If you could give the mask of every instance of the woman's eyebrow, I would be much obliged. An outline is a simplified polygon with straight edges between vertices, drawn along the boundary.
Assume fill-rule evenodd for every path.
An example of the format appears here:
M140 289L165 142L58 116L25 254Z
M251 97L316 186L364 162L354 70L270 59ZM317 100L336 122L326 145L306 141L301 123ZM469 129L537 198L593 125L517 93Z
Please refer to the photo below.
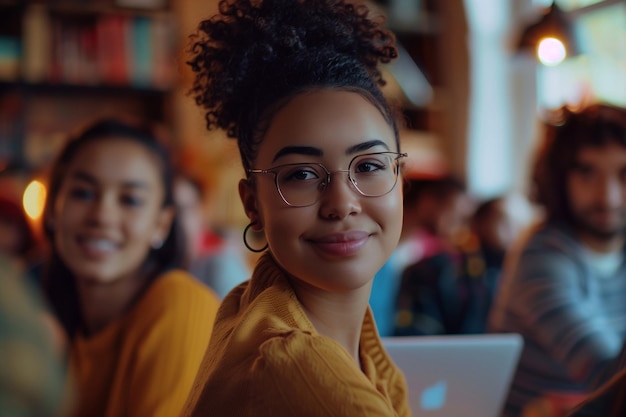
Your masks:
M272 163L284 156L294 154L312 156L320 157L324 155L324 152L319 148L308 146L288 146L279 150L273 158ZM368 150L376 146L382 146L389 151L388 145L382 140L375 139L351 146L346 151L347 155L355 154L364 151Z
M286 146L278 151L274 157L272 161L273 162L284 156L294 154L302 155L315 156L319 157L323 156L323 151L319 148L307 146Z
M383 146L386 150L390 150L388 146L383 140L374 139L349 147L345 154L350 155L362 152L370 149L376 146Z
M83 171L77 170L70 175L70 179L86 182L90 184L97 184L96 180L93 176L88 173Z
M73 173L70 177L70 179L81 181L94 185L99 184L95 177L88 173L80 170ZM137 180L128 180L130 181L125 181L121 184L124 188L145 189L150 189L149 184L143 181Z

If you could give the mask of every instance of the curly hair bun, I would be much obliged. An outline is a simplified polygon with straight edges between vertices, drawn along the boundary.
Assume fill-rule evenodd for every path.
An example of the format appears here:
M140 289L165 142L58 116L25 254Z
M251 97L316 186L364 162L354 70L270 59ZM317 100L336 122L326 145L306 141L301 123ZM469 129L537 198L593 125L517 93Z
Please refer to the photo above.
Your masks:
M382 27L383 20L370 18L368 9L363 5L354 5L342 0L222 0L219 5L219 14L201 22L196 33L191 36L191 59L188 63L196 74L191 93L199 105L207 110L205 117L209 129L216 127L225 129L229 136L240 138L255 127L264 112L281 100L307 88L322 87L345 87L360 88L376 96L384 82L377 66L379 62L386 63L397 56L394 35Z

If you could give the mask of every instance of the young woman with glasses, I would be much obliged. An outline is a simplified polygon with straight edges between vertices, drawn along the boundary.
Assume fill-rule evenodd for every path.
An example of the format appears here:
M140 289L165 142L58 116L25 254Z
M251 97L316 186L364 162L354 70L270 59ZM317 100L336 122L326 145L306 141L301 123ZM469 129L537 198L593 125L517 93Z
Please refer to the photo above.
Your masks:
M221 0L218 15L203 21L193 39L190 64L197 76L191 93L205 110L208 128L222 128L237 139L246 176L239 184L240 197L250 222L243 235L249 249L263 251L250 280L233 289L222 302L207 353L185 410L184 416L409 416L405 380L382 347L368 304L373 278L399 242L402 218L401 153L393 115L378 86L383 83L377 64L389 61L397 55L393 36L368 15L368 9L340 0L267 0L263 1ZM245 235L251 229L264 235L268 244L253 247Z

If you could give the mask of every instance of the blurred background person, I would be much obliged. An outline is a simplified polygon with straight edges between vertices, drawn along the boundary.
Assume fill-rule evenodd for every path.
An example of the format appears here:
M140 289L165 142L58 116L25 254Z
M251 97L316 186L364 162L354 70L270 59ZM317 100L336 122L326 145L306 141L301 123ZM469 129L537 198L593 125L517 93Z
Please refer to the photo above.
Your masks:
M28 280L24 279L22 270L16 267L15 262L4 255L0 254L0 415L9 417L67 417L72 406L71 392L62 353L58 348L56 336L44 318L46 312L38 293Z
M425 177L409 174L404 183L403 210L403 221L400 242L388 260L374 278L370 302L380 336L389 336L393 334L397 310L396 305L403 270L409 265L421 259L435 255L450 246L452 237L464 227L471 210L471 201L466 192L464 183L453 176Z
M251 270L245 257L241 252L239 246L232 241L229 236L223 236L212 228L204 203L205 187L202 182L181 170L176 176L174 183L174 198L186 239L186 251L185 264L191 274L215 291L221 299L233 288L250 277Z
M473 210L474 204L462 180L453 175L447 175L440 177L419 179L410 183L407 189L409 200L405 217L409 238L415 240L419 258L426 258L450 248L453 244L454 240L465 228Z
M460 231L443 250L408 266L403 272L401 284L397 300L396 336L450 334L476 334L485 332L488 314L499 278L506 251L519 233L521 225L506 196L489 199L479 204L468 223L468 227ZM525 201L516 201L517 205Z
M501 283L490 317L490 330L497 332L516 332L524 336L524 347L505 409L506 416L519 416L543 398L553 399L562 404L573 405L617 370L617 362L626 340L626 268L625 255L626 205L626 109L600 104L595 104L573 111L563 107L555 119L546 126L542 143L534 166L533 181L536 200L545 209L545 220L538 224L520 245L515 247L506 263Z
M43 216L45 234L52 248L44 281L45 293L68 339L70 368L78 390L76 416L177 416L187 397L208 343L219 300L211 291L179 268L184 254L184 242L178 228L173 196L173 171L166 151L149 126L107 119L96 122L70 140L62 150L51 170L48 194Z

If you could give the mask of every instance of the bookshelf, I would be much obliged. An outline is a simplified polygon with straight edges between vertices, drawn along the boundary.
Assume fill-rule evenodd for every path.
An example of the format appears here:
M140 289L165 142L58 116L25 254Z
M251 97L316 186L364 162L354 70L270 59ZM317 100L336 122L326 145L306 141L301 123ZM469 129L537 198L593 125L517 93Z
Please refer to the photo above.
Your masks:
M465 178L466 167L469 109L470 61L468 45L468 24L463 0L374 0L375 4L379 5L387 17L387 25L394 33L398 41L420 69L432 90L432 94L428 102L420 105L405 102L402 108L404 119L410 138L435 137L438 149L449 165L448 169L462 178Z
M97 117L110 116L133 116L151 120L170 128L173 123L170 98L177 84L177 65L175 60L179 38L176 18L166 0L26 0L16 1L0 0L0 170L5 167L26 171L39 169L50 161L67 133Z
M423 131L432 131L437 130L437 113L441 111L437 106L437 94L443 91L444 80L441 65L440 39L442 30L441 11L437 1L419 0L375 0L374 3L379 12L386 16L386 25L394 34L401 49L400 54L407 54L415 64L430 87L430 94L430 98L416 97L408 97L400 103L407 129ZM414 76L411 82L421 82Z

